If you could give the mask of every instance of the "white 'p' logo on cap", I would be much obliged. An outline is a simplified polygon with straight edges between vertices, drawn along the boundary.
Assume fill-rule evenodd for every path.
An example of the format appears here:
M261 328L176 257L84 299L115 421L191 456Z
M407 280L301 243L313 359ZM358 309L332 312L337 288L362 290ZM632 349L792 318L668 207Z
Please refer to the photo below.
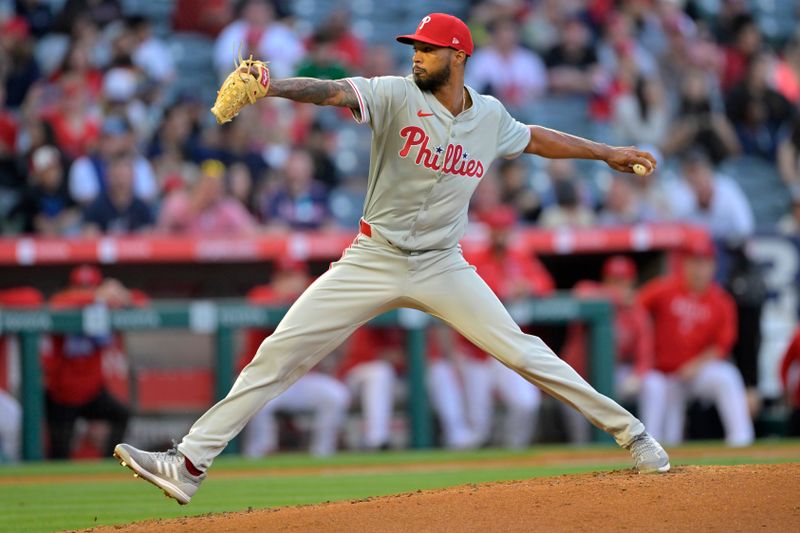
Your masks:
M426 24L431 21L431 20L430 16L425 16L421 21L421 22L418 27L418 30L421 30L424 26Z

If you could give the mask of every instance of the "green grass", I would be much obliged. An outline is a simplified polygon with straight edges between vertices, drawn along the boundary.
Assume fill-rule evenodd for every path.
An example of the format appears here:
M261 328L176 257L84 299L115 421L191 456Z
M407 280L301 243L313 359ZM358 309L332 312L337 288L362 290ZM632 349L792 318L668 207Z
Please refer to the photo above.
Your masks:
M629 467L625 451L608 455L613 448L603 447L578 448L543 446L531 450L521 451L485 450L461 453L443 451L401 452L378 454L343 454L329 459L315 459L300 455L281 455L258 461L223 457L216 462L209 479L187 508L163 497L151 484L132 478L130 471L109 460L95 463L46 463L0 467L0 531L48 531L91 527L100 524L125 523L144 519L176 517L209 513L360 498L479 482L518 479ZM787 441L760 445L738 452L715 456L713 445L687 446L676 451L674 464L731 464L800 461L800 441ZM691 459L681 461L681 453Z

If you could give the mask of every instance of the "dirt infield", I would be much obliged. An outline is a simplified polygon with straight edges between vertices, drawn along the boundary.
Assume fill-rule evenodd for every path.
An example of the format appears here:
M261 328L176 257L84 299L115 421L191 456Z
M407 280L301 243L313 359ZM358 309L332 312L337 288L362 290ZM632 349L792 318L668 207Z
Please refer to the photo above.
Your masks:
M145 522L124 526L97 528L91 531L140 532L157 530L161 532L228 531L316 532L435 532L622 531L664 531L687 530L710 531L795 531L800 520L800 463L785 464L724 466L688 466L675 468L669 474L643 476L627 471L573 475L508 482L485 483L361 500Z

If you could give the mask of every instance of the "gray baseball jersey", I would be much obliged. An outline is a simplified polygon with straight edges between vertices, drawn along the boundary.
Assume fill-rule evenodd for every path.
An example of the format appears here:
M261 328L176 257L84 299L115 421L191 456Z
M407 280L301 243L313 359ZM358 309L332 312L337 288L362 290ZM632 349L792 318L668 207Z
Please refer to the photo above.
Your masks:
M413 251L443 249L455 246L462 237L466 226L469 199L490 165L498 157L516 157L524 150L530 139L530 128L512 118L497 99L479 94L468 87L472 102L472 106L455 117L431 92L421 91L411 77L386 76L367 79L359 77L347 79L356 91L360 108L354 114L358 122L369 124L373 131L368 188L364 209L364 219L387 239L401 249Z

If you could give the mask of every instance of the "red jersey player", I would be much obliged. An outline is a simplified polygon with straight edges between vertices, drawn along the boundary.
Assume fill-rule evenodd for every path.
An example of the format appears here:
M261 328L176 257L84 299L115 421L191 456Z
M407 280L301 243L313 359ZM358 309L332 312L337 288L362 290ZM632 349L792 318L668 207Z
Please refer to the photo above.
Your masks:
M726 443L731 446L745 446L752 443L754 436L753 425L749 413L743 379L737 368L727 358L736 339L737 319L735 305L731 297L713 280L716 266L713 245L708 239L690 244L687 248L680 273L651 281L641 290L640 301L652 318L655 336L655 358L654 365L658 379L643 394L641 400L642 418L656 439L662 438L669 443L682 442L686 403L690 397L714 403L720 415L725 432Z
M792 410L790 417L788 431L788 436L800 436L800 328L798 328L791 342L784 355L781 366L780 373L782 381L789 405Z
M103 453L111 453L115 442L124 435L129 415L128 409L106 389L102 366L103 356L106 350L120 348L122 342L119 335L112 333L107 335L93 336L68 334L53 335L43 354L45 377L47 416L50 438L50 454L53 458L68 459L76 418L107 421L112 427L104 446ZM104 279L99 269L88 264L74 268L70 275L70 286L50 297L50 304L53 309L80 307L102 302L111 307L134 305L142 305L149 300L142 292L127 289L115 279Z

